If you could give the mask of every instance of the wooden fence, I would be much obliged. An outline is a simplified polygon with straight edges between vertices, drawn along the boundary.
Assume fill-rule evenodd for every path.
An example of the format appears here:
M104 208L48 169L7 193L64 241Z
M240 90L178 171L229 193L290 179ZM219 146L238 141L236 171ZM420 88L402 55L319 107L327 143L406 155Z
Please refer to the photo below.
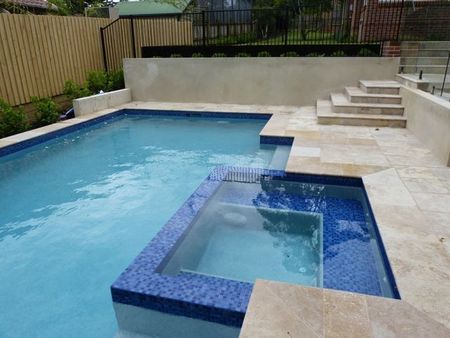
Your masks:
M193 31L192 14L186 14L182 17L175 16L122 18L113 22L103 30L103 34L105 53L105 61L108 69L111 70L121 68L123 58L141 57L141 47L147 46L186 45L193 45Z
M64 81L71 79L82 84L88 71L104 69L100 35L100 28L110 23L111 19L97 18L45 16L0 14L0 97L13 105L24 104L30 102L30 97L35 96L43 97L60 95L63 91Z

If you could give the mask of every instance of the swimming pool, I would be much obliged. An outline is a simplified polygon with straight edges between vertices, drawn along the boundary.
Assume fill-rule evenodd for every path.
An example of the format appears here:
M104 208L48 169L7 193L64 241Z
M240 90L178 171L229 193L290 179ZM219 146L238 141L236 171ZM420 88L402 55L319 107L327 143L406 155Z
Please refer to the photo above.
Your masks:
M283 168L288 155L288 147L260 145L258 134L268 119L243 119L190 117L144 116L145 112L136 112L130 115L99 120L93 125L19 151L11 150L11 154L0 157L0 268L2 272L0 283L0 337L61 337L62 332L65 337L111 337L117 331L109 288L117 276L154 236L211 171L214 167L225 164L242 166Z

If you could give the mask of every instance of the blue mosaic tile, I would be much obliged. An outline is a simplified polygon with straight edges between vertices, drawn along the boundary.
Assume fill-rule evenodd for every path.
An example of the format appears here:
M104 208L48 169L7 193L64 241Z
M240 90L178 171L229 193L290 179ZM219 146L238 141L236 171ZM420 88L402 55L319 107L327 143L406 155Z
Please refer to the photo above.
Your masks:
M113 301L147 308L177 315L211 321L233 326L241 326L252 290L252 283L248 283L200 274L182 272L175 276L162 275L161 271L183 240L197 214L224 181L249 182L260 180L270 182L271 179L313 183L355 186L363 188L362 179L325 176L288 174L279 170L227 167L217 167L166 224L156 236L114 283L111 288ZM376 295L381 295L374 258L371 254L371 238L368 232L363 206L356 200L335 198L318 194L309 196L297 195L287 200L283 194L275 191L255 199L253 195L244 189L221 196L226 202L251 205L257 207L281 208L314 212L323 214L324 230L324 287ZM356 245L340 245L357 239Z
M260 135L260 144L266 144L283 145L287 145L291 146L293 144L294 138L295 137L281 136L268 136Z

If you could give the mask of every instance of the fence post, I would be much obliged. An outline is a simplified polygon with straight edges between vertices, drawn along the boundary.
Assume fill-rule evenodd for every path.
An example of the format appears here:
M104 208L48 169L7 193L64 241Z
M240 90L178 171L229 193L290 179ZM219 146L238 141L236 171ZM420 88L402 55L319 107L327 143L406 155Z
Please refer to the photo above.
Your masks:
M288 40L289 22L289 7L287 6L285 6L285 30L284 43L286 47L288 44Z
M135 40L134 23L134 19L132 16L130 20L131 29L131 33L132 49L132 54L133 58L136 58L136 51Z
M108 72L107 58L106 53L105 43L104 34L104 29L102 26L100 29L101 36L102 54L103 58L104 66L105 71Z
M206 21L205 12L206 11L202 10L202 34L203 46L206 46Z
M444 88L445 88L446 80L448 72L448 70L450 63L450 52L449 50L449 55L448 55L446 67L445 72L441 89L440 94L441 98L443 96Z
M398 21L397 32L396 37L396 41L399 41L400 35L401 25L403 13L404 4L404 0L401 0L400 13Z

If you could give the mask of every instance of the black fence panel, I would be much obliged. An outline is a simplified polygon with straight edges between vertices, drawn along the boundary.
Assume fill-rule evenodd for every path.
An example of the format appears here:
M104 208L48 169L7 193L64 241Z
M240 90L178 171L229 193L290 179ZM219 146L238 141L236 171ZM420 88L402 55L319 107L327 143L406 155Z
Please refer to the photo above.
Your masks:
M282 44L280 45L228 45L184 46L168 46L142 47L142 57L146 58L159 57L254 57L270 57L315 56L379 56L381 49L379 44L336 44L286 45Z
M173 54L188 56L199 54L206 56L216 54L235 55L241 53L256 55L263 52L275 56L288 53L302 55L347 55L370 56L379 55L384 41L450 39L450 26L447 21L450 16L450 1L366 0L330 1L327 6L319 0L316 5L276 8L256 8L195 11L172 15L163 15L122 17L101 30L105 67L109 69L115 69L121 66L121 60L125 57L169 56Z

